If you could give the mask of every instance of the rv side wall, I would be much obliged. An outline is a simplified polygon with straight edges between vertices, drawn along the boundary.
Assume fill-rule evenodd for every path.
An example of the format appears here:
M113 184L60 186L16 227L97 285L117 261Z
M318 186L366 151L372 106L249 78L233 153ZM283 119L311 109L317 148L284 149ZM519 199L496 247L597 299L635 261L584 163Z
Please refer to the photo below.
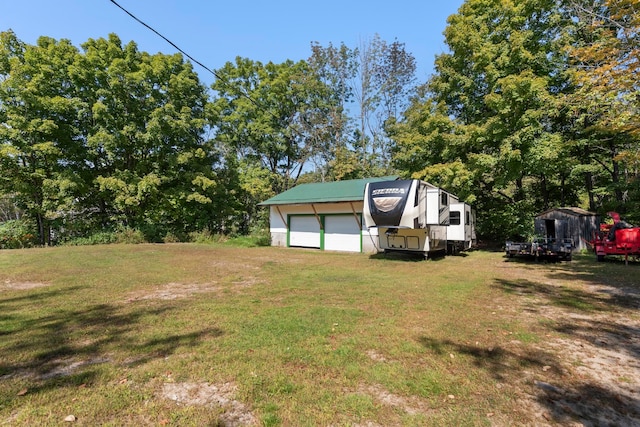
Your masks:
M449 210L450 204L459 201L456 197L439 188L428 188L426 201L427 203L426 209L427 225L448 225L449 221Z
M448 233L448 240L463 249L468 249L474 246L476 237L475 232L475 218L471 206L465 203L455 203L450 205L450 223Z
M428 225L440 225L439 216L441 205L440 195L441 191L439 188L427 188L426 207L426 221Z

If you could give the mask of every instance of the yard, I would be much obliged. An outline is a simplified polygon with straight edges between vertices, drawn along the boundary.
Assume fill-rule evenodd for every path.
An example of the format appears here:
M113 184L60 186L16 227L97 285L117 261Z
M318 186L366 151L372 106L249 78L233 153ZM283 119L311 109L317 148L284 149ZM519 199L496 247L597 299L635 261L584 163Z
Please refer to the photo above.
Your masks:
M479 251L432 261L415 261L400 258L273 248L241 248L188 244L118 245L0 251L0 425L262 425L266 426L557 425L627 425L640 424L640 265L612 262L596 263L593 256L579 256L569 263L533 263L508 260L500 253Z

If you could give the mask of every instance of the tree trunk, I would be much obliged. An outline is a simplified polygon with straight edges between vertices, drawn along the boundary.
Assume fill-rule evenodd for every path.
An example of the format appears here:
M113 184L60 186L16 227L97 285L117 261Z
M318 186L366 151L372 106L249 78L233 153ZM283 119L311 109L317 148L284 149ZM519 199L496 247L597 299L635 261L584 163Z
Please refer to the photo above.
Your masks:
M543 210L545 210L549 209L549 200L550 200L546 177L547 176L543 175L542 174L540 186L541 184L541 191L543 199Z
M593 190L593 177L591 173L592 172L586 172L585 175L585 188L587 191L588 196L589 200L589 210L593 212L594 211L596 211L596 207L595 198Z

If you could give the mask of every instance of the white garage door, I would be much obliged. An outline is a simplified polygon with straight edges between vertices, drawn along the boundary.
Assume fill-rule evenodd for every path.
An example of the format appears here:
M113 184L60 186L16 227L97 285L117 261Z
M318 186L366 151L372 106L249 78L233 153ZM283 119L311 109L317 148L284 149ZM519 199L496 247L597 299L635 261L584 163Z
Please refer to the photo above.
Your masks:
M320 227L318 221L315 216L290 216L290 227L289 246L320 248Z
M325 217L324 249L328 250L357 252L361 252L361 231L354 215L329 215Z

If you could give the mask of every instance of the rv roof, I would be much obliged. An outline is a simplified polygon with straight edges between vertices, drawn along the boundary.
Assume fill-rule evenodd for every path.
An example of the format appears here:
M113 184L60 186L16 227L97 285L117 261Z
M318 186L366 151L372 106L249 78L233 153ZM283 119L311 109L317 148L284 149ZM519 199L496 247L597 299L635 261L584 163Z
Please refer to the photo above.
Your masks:
M320 183L311 183L298 185L259 204L259 206L292 204L323 203L354 201L362 201L364 198L364 189L367 183L374 182L394 180L399 178L396 176L381 177Z

